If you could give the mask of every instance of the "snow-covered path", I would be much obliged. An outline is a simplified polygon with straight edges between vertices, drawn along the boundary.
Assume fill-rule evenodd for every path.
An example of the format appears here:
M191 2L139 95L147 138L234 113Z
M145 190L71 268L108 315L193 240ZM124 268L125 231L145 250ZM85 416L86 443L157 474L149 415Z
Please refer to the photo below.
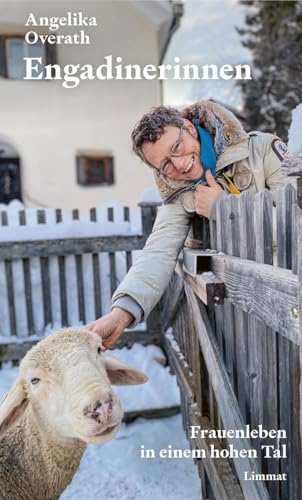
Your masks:
M140 458L140 448L142 444L147 448L158 450L165 448L170 444L175 448L187 449L188 445L182 429L181 417L178 415L167 418L146 420L141 418L130 424L123 424L116 438L101 447L89 445L83 457L80 467L69 486L61 496L59 500L100 500L104 499L137 500L200 500L200 482L197 471L192 459L165 459L161 458L145 459Z

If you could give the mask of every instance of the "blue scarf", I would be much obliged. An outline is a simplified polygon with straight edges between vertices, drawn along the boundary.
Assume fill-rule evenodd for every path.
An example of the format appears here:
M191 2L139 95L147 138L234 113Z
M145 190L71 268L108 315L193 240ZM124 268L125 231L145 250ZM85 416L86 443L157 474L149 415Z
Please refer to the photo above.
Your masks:
M200 160L203 167L204 171L201 177L193 182L198 183L202 183L200 184L206 183L205 172L207 170L211 170L213 176L215 177L216 171L216 156L213 139L212 135L205 129L199 126L196 127L197 131L198 131L201 148Z

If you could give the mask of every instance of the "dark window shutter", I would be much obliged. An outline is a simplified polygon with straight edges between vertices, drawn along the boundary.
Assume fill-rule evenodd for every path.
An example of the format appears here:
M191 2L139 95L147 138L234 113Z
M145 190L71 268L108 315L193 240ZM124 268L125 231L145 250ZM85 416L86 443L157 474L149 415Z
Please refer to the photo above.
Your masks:
M57 62L57 55L56 44L51 44L47 43L45 44L46 58L46 65L50 64L51 65L56 64Z
M0 76L6 78L7 78L6 57L5 48L5 38L2 36L0 36Z

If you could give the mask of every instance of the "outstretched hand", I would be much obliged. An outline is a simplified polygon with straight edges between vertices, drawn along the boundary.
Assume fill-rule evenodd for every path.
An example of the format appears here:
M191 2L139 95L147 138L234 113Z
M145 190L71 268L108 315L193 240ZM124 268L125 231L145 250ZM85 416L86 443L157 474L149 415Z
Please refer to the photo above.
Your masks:
M132 315L128 312L120 308L116 307L109 313L99 318L95 321L91 323L84 326L84 328L95 333L101 337L103 341L104 350L112 346L118 339L122 334L124 330L134 319Z
M209 218L212 209L217 199L223 191L220 185L217 183L210 170L207 170L205 174L208 186L202 185L197 185L194 195L195 206L196 214L204 216Z

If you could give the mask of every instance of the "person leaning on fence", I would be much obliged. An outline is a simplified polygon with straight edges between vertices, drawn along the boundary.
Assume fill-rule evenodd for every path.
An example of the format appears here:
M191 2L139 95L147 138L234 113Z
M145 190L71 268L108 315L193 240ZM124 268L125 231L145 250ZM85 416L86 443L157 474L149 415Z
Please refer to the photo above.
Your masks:
M139 258L132 267L113 295L111 312L86 326L103 337L105 347L110 347L120 336L126 327L132 327L144 320L160 299L169 282L175 267L176 260L184 244L193 218L196 214L210 218L215 216L215 205L218 199L231 193L238 194L246 190L256 193L266 188L274 190L279 186L291 181L281 171L281 164L286 151L286 146L275 134L256 132L246 133L238 120L230 111L212 101L200 101L181 111L160 105L143 116L132 132L133 150L147 165L153 169L157 186L164 200L164 204L159 209L153 229Z

